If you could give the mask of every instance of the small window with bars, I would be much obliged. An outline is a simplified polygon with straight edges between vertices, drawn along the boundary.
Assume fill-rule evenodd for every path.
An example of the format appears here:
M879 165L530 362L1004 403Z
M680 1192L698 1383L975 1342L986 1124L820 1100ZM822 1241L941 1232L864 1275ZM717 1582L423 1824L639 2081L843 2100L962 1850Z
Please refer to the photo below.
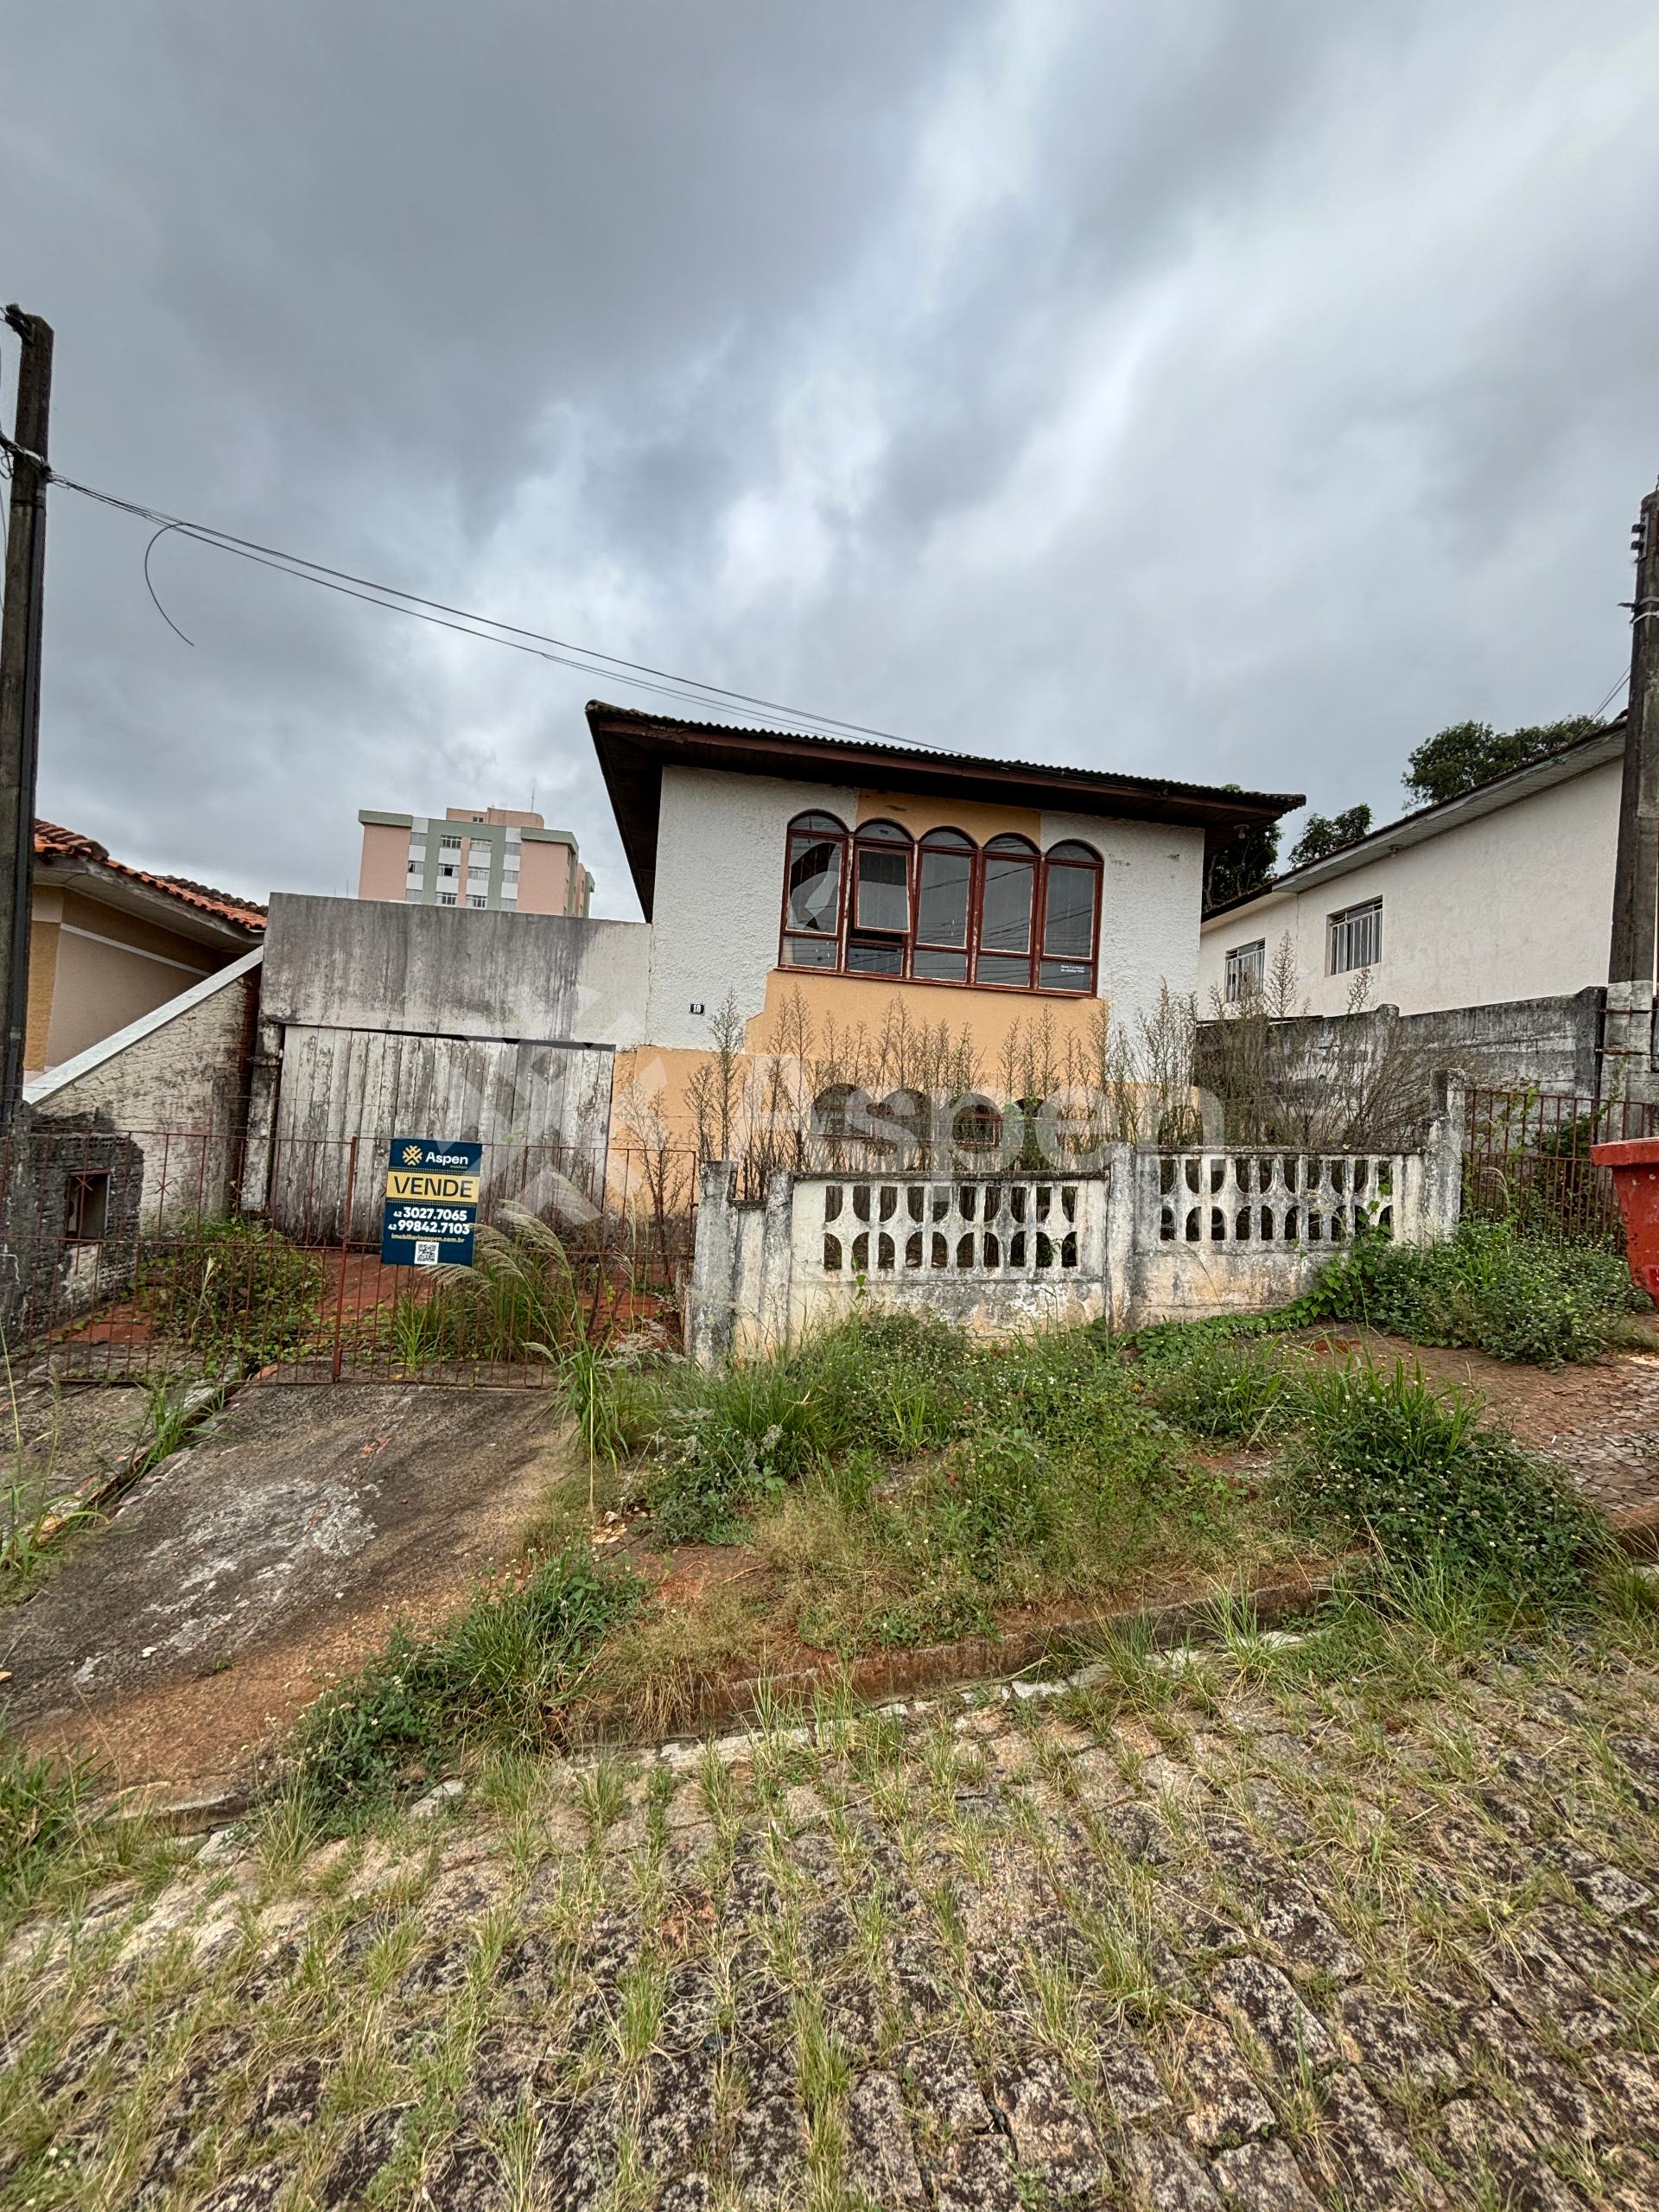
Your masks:
M1378 899L1331 913L1327 920L1327 973L1337 974L1375 967L1380 963L1382 951L1382 900Z
M1227 950L1225 971L1225 995L1228 1003L1237 1003L1261 994L1265 980L1265 938Z

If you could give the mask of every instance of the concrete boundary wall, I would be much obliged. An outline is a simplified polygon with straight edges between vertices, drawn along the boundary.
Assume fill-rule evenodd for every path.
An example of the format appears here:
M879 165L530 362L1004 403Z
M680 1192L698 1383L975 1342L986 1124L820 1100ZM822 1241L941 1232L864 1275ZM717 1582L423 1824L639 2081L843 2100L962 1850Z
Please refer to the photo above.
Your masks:
M763 1203L739 1203L734 1168L712 1162L703 1171L689 1309L688 1347L698 1363L711 1366L787 1350L858 1309L926 1311L988 1336L1101 1320L1116 1333L1152 1322L1272 1310L1307 1292L1324 1267L1363 1229L1380 1229L1402 1243L1427 1243L1450 1235L1459 1219L1465 1099L1460 1077L1442 1081L1426 1147L1421 1154L1313 1154L1262 1148L1176 1152L1111 1145L1087 1173L974 1175L773 1173Z
M1357 1058L1376 1065L1395 1046L1440 1065L1460 1070L1477 1085L1502 1089L1535 1087L1545 1092L1593 1096L1599 1093L1605 988L1593 985L1570 996L1526 999L1405 1015L1388 1003L1354 1014L1295 1015L1272 1023L1274 1046L1289 1089L1314 1088ZM1205 1020L1198 1025L1198 1082L1213 1088L1216 1073L1224 1064L1226 1019Z

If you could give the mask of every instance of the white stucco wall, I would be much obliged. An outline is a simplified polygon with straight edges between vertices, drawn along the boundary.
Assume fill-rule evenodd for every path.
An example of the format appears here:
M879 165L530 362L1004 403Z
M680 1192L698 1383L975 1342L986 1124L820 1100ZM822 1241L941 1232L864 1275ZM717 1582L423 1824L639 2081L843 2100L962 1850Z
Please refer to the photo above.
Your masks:
M1191 994L1198 981L1204 849L1203 830L1081 815L1045 812L1041 817L1043 849L1072 837L1091 845L1103 858L1097 993L1111 1001L1118 1032L1132 1033L1140 1017L1154 1011L1162 983L1179 995Z
M1300 891L1277 893L1214 918L1203 930L1199 969L1200 1000L1224 988L1228 950L1265 938L1268 960L1287 932L1296 954L1301 995L1315 1014L1344 1011L1353 976L1325 974L1328 915L1379 896L1382 901L1382 959L1371 974L1370 1003L1389 1003L1408 1014L1574 993L1605 979L1622 768L1616 760Z
M652 975L646 1036L663 1047L707 1047L709 1019L730 990L746 1018L759 1011L764 1001L766 978L778 957L787 824L798 814L821 807L850 825L856 821L857 794L852 788L668 766L662 778L652 925ZM705 1015L689 1012L693 1001L705 1005Z
M647 1035L663 1047L708 1046L709 1017L730 988L746 1017L763 1004L767 974L777 963L786 826L800 812L823 808L852 826L858 818L858 792L852 788L670 766L664 772L660 810ZM1101 852L1103 866L1099 989L1129 1025L1155 1005L1161 982L1185 993L1197 985L1204 838L1199 830L1058 812L1041 815L1042 847L1080 838ZM689 1011L695 1001L708 1010L699 1016Z

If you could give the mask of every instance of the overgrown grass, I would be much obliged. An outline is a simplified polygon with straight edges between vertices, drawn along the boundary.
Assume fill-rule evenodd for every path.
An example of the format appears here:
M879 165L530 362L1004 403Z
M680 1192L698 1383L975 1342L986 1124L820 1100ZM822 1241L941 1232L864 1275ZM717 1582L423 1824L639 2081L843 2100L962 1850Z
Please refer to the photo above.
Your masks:
M84 1838L98 1782L97 1771L89 1763L72 1758L33 1757L0 1726L0 1907L12 1908L33 1895L55 1867Z
M334 1824L365 1815L429 1782L440 1770L470 1748L531 1751L548 1743L561 1709L576 1690L600 1638L638 1605L641 1585L631 1573L599 1569L585 1548L575 1547L539 1565L515 1588L480 1591L462 1613L432 1636L421 1636L399 1623L385 1651L315 1705L299 1724L289 1748L289 1779L324 1820Z
M471 1266L442 1266L424 1274L378 1319L385 1347L400 1364L418 1370L441 1361L550 1363L563 1367L586 1356L604 1357L615 1332L619 1286L601 1268L580 1273L557 1231L527 1211L506 1209L500 1223L479 1225Z
M321 1262L276 1230L245 1217L198 1222L138 1287L137 1302L162 1333L225 1363L261 1364L302 1351L319 1332L327 1275Z
M1510 1224L1470 1222L1443 1243L1410 1247L1371 1236L1359 1240L1324 1273L1315 1290L1285 1318L1297 1319L1333 1319L1365 1323L1426 1345L1473 1347L1499 1359L1550 1366L1593 1358L1613 1341L1622 1321L1649 1305L1632 1283L1622 1256L1596 1246L1562 1244L1524 1234Z
M1287 1501L1314 1522L1334 1521L1371 1543L1398 1573L1427 1575L1447 1586L1488 1592L1495 1603L1547 1608L1579 1603L1606 1561L1610 1545L1604 1524L1551 1465L1526 1452L1503 1428L1480 1423L1478 1406L1465 1397L1435 1390L1415 1368L1358 1360L1306 1377L1305 1423L1291 1446L1282 1489Z
M1131 1590L1158 1565L1192 1567L1273 1540L1228 1481L1201 1465L1113 1346L1091 1331L1054 1332L993 1344L923 1317L861 1315L790 1355L707 1376L681 1369L663 1379L658 1433L643 1478L655 1534L671 1542L747 1542L769 1617L815 1647L845 1654L991 1630L999 1610Z

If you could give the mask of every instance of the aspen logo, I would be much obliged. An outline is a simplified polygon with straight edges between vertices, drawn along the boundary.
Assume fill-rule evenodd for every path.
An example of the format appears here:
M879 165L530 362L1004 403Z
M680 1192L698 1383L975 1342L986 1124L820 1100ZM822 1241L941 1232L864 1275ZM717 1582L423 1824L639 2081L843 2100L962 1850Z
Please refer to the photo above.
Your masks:
M407 1166L417 1166L423 1164L424 1158L424 1147L417 1143L409 1143L403 1147L402 1157L404 1164Z

